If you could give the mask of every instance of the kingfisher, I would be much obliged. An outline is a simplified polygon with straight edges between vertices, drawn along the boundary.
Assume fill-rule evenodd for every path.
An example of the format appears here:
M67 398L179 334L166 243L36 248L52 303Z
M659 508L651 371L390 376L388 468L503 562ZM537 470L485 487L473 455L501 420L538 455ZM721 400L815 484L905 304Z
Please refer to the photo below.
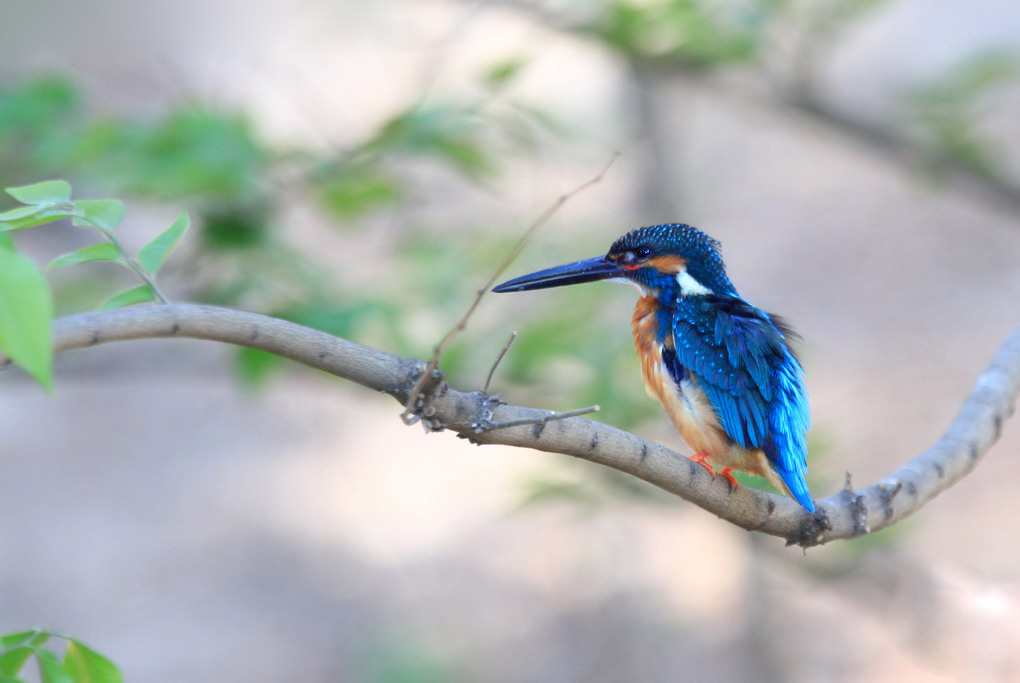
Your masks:
M717 470L735 487L734 468L766 479L810 512L815 510L805 479L807 469L805 432L811 427L802 367L790 342L796 336L782 318L757 308L741 297L728 277L720 251L720 243L694 227L684 224L665 224L634 229L616 240L605 255L527 274L495 286L493 292L515 292L604 280L633 285L640 295L632 316L632 333L646 388L663 406L676 429L694 453L690 458L715 475Z

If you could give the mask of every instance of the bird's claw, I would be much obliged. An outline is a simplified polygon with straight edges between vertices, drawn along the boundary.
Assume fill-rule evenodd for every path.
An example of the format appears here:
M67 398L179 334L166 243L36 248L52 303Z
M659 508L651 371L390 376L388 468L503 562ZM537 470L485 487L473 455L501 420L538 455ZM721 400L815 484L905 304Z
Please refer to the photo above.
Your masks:
M705 451L700 451L688 457L689 459L705 468L714 478L716 473L710 464L705 461L708 455Z
M708 456L705 451L700 451L690 456L690 460L701 465L715 478L717 474L725 478L731 485L733 490L737 489L739 485L732 473L732 467L727 467L717 473L706 460Z
M737 489L739 485L732 473L732 468L728 467L722 470L719 474L728 480L731 485L733 490Z

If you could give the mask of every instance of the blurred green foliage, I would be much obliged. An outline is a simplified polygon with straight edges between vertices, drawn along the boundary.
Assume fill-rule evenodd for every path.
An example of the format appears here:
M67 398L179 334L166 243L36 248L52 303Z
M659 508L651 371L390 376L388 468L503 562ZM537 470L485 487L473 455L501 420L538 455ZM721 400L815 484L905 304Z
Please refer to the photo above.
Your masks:
M367 648L365 656L358 664L359 672L359 679L371 683L452 683L468 679L459 670L458 664L431 643L429 638L408 633L392 633L381 636Z
M27 179L25 175L47 175L47 171L66 157L66 147L78 139L79 92L68 79L56 76L41 76L12 84L0 91L0 148L3 152L0 157L0 184L18 184Z
M166 113L150 118L91 114L81 89L67 77L48 74L0 85L0 182L9 183L60 175L83 178L92 188L161 203L183 204L195 209L200 241L195 259L188 267L191 282L200 283L193 297L226 305L241 305L355 336L366 304L352 294L358 285L335 276L333 264L315 263L314 250L297 248L279 214L287 198L301 192L320 199L320 209L350 231L361 229L359 221L384 208L395 208L407 196L401 162L414 158L435 160L473 184L493 177L499 172L498 156L508 146L522 149L529 142L520 133L530 115L526 109L484 111L485 99L465 104L417 101L384 122L362 142L342 151L278 150L260 140L246 115L189 101L172 106ZM514 68L492 67L483 78L487 90L505 87L525 64L519 61ZM407 338L394 325L393 312L375 301L373 306L386 319L395 340ZM506 145L499 142L503 122L507 123ZM412 351L400 343L396 351ZM337 327L336 321L354 321Z
M668 71L707 72L722 67L760 62L774 53L781 43L777 39L777 31L803 48L814 55L819 44L832 43L841 32L893 1L891 0L812 0L806 3L795 0L734 0L726 3L709 0L611 0L585 5L586 17L571 24L576 32L597 38L621 54L634 66ZM800 71L809 65L798 64L794 68Z
M110 660L75 639L39 629L0 636L0 680L4 683L24 683L29 680L39 680L43 683L122 683L123 679L119 670ZM38 668L38 677L26 676L25 667L34 657ZM65 640L63 659L59 658L53 646L53 640Z
M840 35L861 20L894 2L894 0L816 0L812 2L802 3L785 1L775 4L782 13L796 17L802 34L807 41L815 44L835 41Z
M481 76L483 84L488 88L496 92L501 91L511 84L527 65L528 59L522 55L516 55L498 60L484 69Z
M703 73L734 65L759 65L776 58L777 35L784 35L792 58L787 75L774 78L796 99L813 99L814 82L823 63L822 54L831 53L838 40L860 21L893 4L895 0L820 0L812 3L793 0L743 0L721 3L710 0L612 0L598 4L598 10L574 24L576 33L597 38L621 54L635 69L651 69L659 73ZM970 56L925 87L904 94L905 116L890 126L912 125L921 131L920 145L928 173L937 180L947 161L988 180L1001 181L1004 170L999 147L982 130L983 105L1004 86L1015 82L1020 72L1020 54L1013 47L979 52Z
M581 31L597 37L632 61L638 62L654 60L658 63L668 62L683 68L703 70L726 64L750 61L756 54L764 36L763 29L770 12L777 3L767 0L722 4L693 0L617 0L608 4L600 15L582 26Z
M47 75L14 82L0 89L0 180L8 181L67 173L92 187L157 203L183 204L195 209L199 242L188 245L194 253L187 265L171 264L188 282L198 283L191 296L211 303L247 307L407 355L425 355L436 340L411 333L414 319L428 316L439 334L460 315L475 289L504 255L517 233L490 230L470 240L450 240L442 228L419 223L400 229L386 272L370 289L343 275L343 264L325 263L291 239L278 215L287 196L300 193L320 200L320 208L354 241L368 219L382 211L398 211L410 201L402 162L418 159L432 160L472 184L496 181L505 149L526 153L537 144L529 128L552 129L549 117L527 106L494 107L489 100L507 89L526 67L527 59L516 55L483 68L479 75L482 100L467 103L435 102L413 104L384 121L361 142L341 151L278 150L260 141L245 115L188 101L151 118L90 114L82 89L66 77ZM538 403L562 410L591 402L603 405L602 419L626 427L655 413L655 404L644 396L626 327L600 315L603 291L573 291L566 311L550 311L547 304L515 322L522 333L498 380L542 387ZM479 383L491 358L475 358L470 340L452 346L442 365L455 382ZM236 358L239 377L251 386L262 386L286 362L255 350L241 350ZM57 287L56 309L66 313L85 293L97 290L83 270L82 281ZM91 246L58 262L57 266L94 260ZM474 321L474 340L488 335L493 326ZM111 303L127 304L144 291L130 289ZM278 177L296 178L281 187Z
M949 159L983 177L997 178L1002 171L1001 149L980 132L983 107L999 89L1020 79L1020 51L1002 49L978 53L967 58L931 83L908 94L905 99L908 116L919 126L924 136L924 150L930 160ZM928 169L937 177L937 166L931 164Z

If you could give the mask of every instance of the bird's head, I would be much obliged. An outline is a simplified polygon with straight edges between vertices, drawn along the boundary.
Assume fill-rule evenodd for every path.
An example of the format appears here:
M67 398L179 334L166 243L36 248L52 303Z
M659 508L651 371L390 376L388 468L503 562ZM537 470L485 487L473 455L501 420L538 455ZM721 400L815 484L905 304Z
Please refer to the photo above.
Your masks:
M737 295L726 274L724 264L719 251L719 243L694 227L682 224L666 224L635 229L616 240L605 255L539 271L510 280L495 287L493 292L512 292L546 288L608 279L635 285L645 294L693 296L712 294L723 295Z

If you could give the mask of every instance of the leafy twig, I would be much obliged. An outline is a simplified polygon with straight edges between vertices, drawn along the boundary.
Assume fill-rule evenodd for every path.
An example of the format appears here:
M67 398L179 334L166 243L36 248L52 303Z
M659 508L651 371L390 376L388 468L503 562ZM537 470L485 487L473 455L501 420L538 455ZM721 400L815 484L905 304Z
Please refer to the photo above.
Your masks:
M162 304L168 304L169 300L162 292L157 285L154 277L141 267L136 258L130 255L123 247L113 232L107 229L100 223L79 210L74 210L71 215L79 220L87 223L101 232L108 241L120 252L123 263L139 277L145 284L149 286L157 300Z

